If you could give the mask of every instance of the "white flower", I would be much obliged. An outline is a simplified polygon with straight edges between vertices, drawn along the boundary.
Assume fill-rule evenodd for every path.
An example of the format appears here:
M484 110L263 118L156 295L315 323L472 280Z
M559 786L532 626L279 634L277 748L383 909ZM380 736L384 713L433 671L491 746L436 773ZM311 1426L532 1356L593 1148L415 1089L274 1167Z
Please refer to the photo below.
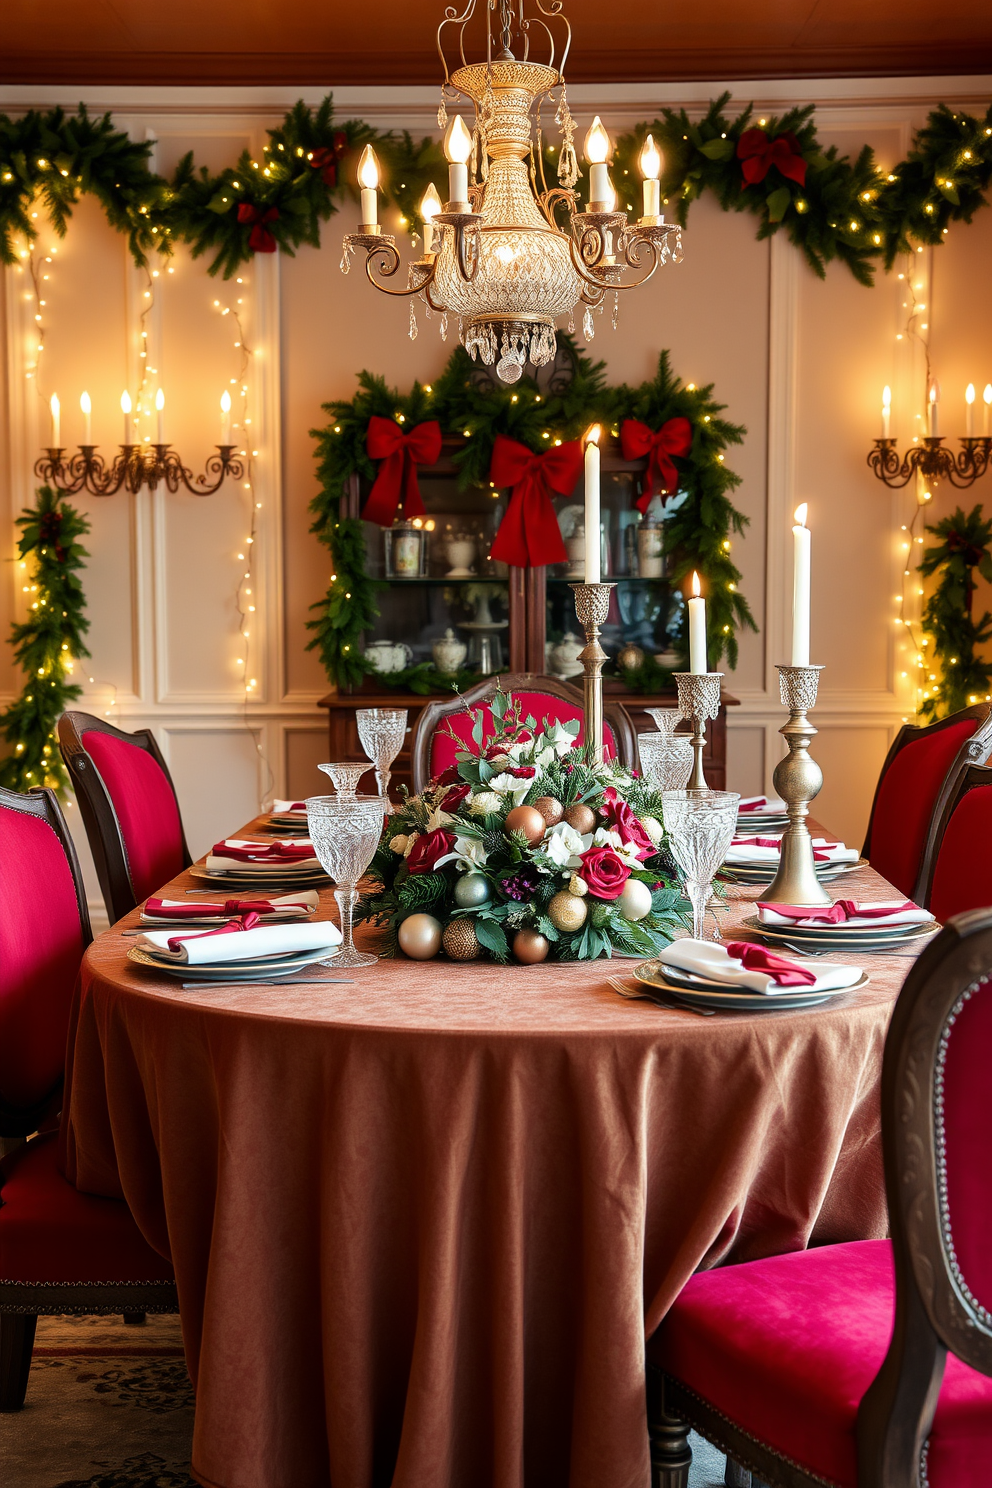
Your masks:
M568 723L557 721L548 725L544 733L542 742L551 747L558 758L563 758L575 746L579 725L575 721Z
M471 815L480 817L501 812L503 808L503 798L491 790L486 790L473 795L468 803L469 811Z
M403 850L404 859L408 857L413 846L421 833L413 832L406 838L406 844Z
M654 816L647 816L641 819L641 824L648 836L655 845L658 845L662 840L664 834L662 825Z
M406 834L398 834L391 838L389 844L391 851L399 855L405 855L409 839Z
M545 768L553 762L556 757L555 748L550 745L545 745L538 750L533 759L533 763L540 769Z
M558 822L546 835L542 846L554 863L561 868L575 869L580 865L581 854L588 850L593 841L592 834L580 834L566 822Z
M436 870L451 862L455 862L460 871L469 871L480 868L486 863L488 856L481 840L474 836L463 836L459 834L455 839L453 850L439 859L434 866Z
M514 807L521 804L533 785L535 777L520 778L506 773L494 777L489 783L489 790L497 793L501 796L509 796Z
M633 843L623 843L617 831L601 827L596 830L593 839L594 846L610 846L632 869L642 866L637 853L637 845Z

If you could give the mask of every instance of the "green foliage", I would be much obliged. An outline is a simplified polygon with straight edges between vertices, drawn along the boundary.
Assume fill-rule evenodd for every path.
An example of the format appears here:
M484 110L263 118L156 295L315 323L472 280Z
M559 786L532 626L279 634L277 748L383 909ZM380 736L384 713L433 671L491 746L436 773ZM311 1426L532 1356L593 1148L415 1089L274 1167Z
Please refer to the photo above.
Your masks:
M931 685L919 712L930 721L953 713L970 704L984 700L992 690L992 668L977 652L992 639L992 614L986 611L976 622L972 613L976 569L986 581L992 582L992 522L984 519L981 505L976 504L968 514L960 507L925 531L938 540L926 547L919 569L924 578L939 574L939 580L923 611L923 627L933 642L927 653L932 669L941 668L938 680Z
M21 792L42 784L63 793L68 783L57 745L55 725L63 710L81 694L81 688L70 680L75 659L90 655L82 639L89 626L82 587L78 575L88 554L78 539L89 530L89 523L72 507L60 502L60 494L46 486L37 491L35 507L25 509L16 521L21 530L18 545L20 560L33 566L21 571L30 578L32 599L29 619L12 625L11 638L15 659L27 677L20 696L0 715L0 733L14 750L0 762L0 785Z

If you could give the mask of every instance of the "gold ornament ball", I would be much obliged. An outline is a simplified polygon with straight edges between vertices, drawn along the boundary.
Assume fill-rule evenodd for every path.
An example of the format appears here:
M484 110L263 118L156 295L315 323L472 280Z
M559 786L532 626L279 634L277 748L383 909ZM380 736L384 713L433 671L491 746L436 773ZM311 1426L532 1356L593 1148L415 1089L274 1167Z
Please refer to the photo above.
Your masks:
M406 918L399 927L398 940L400 947L407 956L413 959L426 960L434 958L440 950L442 941L442 928L440 922L434 917L425 913L416 913Z
M546 938L538 932L532 929L525 928L518 931L514 937L512 945L514 955L518 961L524 964L536 964L544 961L549 954L550 944Z
M563 820L576 831L581 834L593 833L597 824L596 814L589 806L583 803L576 803L566 809L563 815Z
M521 805L510 810L505 820L505 830L507 834L514 832L522 832L529 844L534 847L543 839L547 824L543 814L532 806Z
M650 912L652 904L652 894L647 885L641 880L630 878L625 884L618 901L621 913L630 921L640 921Z
M549 828L554 826L562 820L564 812L563 804L552 796L542 796L533 803L533 807L541 814Z
M558 930L570 932L580 929L587 919L588 909L584 898L575 895L566 890L562 890L554 895L548 906L547 912L552 923Z
M470 961L478 958L481 953L481 947L476 935L474 924L470 917L460 917L453 920L445 927L442 938L443 949L450 958L457 961Z

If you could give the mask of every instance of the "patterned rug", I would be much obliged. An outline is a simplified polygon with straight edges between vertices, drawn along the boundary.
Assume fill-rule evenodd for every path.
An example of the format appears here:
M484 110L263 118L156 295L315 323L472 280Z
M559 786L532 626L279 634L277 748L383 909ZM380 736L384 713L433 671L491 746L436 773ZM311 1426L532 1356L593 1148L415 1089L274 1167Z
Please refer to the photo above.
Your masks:
M184 1364L179 1319L174 1317L151 1317L140 1327L125 1325L121 1318L40 1318L24 1409L16 1414L0 1415L0 1480L5 1488L198 1488L189 1473L194 1403L193 1393ZM725 1458L707 1443L693 1435L693 1463L689 1488L723 1488Z

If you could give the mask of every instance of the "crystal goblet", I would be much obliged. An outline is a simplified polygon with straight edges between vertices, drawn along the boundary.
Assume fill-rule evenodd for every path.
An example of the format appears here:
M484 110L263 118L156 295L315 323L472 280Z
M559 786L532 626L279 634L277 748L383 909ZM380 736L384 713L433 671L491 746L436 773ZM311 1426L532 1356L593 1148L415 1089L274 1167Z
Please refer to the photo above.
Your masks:
M353 911L358 898L357 885L370 864L380 840L389 803L379 796L337 796L313 796L307 799L308 828L315 853L322 866L335 883L334 896L339 909L342 935L342 948L332 959L322 964L338 967L353 967L373 964L379 959L377 955L358 951L353 942Z
M643 772L652 785L664 792L684 789L688 783L693 763L693 746L689 736L662 731L640 733L637 741Z
M685 716L679 708L656 708L652 707L644 709L652 718L659 732L664 735L673 735L678 724Z
M694 939L702 939L704 915L713 878L723 862L735 832L739 794L734 792L703 790L676 790L663 792L664 824L674 859L683 876L686 893L692 905Z
M329 776L340 798L355 798L360 779L373 767L371 759L363 762L344 761L320 764L318 768Z
M356 710L356 721L361 745L375 765L379 793L388 800L388 788L391 775L391 766L399 753L405 738L408 714L406 709L380 708L365 708Z

